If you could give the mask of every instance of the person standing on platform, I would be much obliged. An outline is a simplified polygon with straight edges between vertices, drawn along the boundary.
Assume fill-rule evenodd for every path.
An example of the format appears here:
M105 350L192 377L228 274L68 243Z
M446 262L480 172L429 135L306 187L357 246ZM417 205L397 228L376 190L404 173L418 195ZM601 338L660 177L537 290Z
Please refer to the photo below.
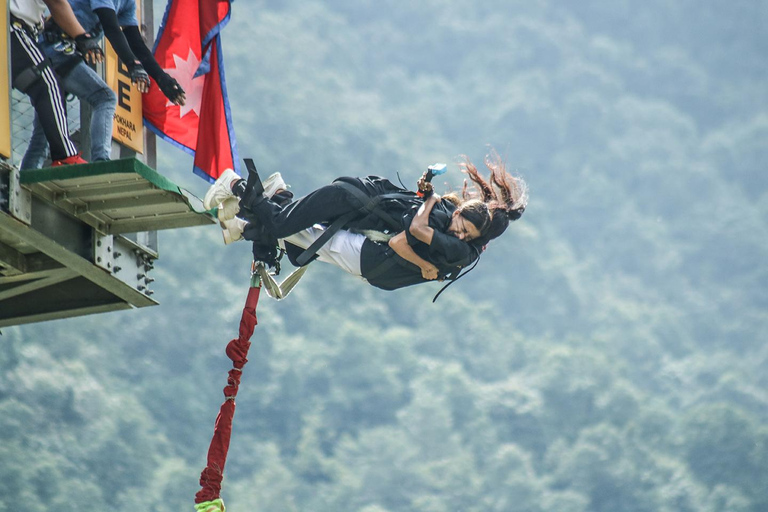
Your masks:
M37 42L38 36L42 28L43 15L47 7L67 35L71 37L79 51L95 61L103 57L102 51L91 37L77 20L69 3L65 0L10 0L11 65L12 87L28 95L33 106L39 123L41 136L50 147L53 166L86 163L69 137L66 108L60 84Z
M104 36L108 39L119 58L127 68L131 81L141 93L148 92L150 84L150 77L156 81L163 94L174 104L183 105L186 100L184 91L175 79L161 68L145 43L139 30L135 0L69 0L77 20L99 40ZM54 20L46 24L42 45L46 55L50 58L66 92L73 94L91 105L90 142L90 161L105 161L110 159L113 121L116 103L116 96L99 74L89 67L82 57L72 46L72 41L62 26ZM22 169L42 167L46 157L46 145L40 126L36 123L31 142L22 162Z

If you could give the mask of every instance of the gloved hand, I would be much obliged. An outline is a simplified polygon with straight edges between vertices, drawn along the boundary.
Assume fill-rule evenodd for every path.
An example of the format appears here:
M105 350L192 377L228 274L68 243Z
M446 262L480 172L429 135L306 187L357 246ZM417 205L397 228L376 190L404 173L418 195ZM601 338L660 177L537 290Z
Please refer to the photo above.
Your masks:
M185 92L174 78L166 73L158 80L158 86L165 96L173 103L177 105L184 105L186 100Z
M278 252L278 248L277 243L269 243L269 241L258 240L253 242L252 249L253 256L255 261L261 261L270 267L277 268L279 269L277 258Z
M84 32L84 33L74 38L74 41L78 51L82 54L86 62L93 64L99 63L104 60L104 54L99 42L90 32Z
M138 59L132 63L127 65L131 81L137 88L139 92L144 93L148 92L150 85L150 79L148 74Z
M417 189L418 187L417 195L425 199L429 197L433 194L434 190L433 186L431 182L427 180L427 173L425 172L419 179L417 183Z
M279 273L278 256L278 243L277 239L270 235L263 226L258 223L249 223L243 233L243 238L252 242L252 252L255 261L262 261L270 267L276 268Z

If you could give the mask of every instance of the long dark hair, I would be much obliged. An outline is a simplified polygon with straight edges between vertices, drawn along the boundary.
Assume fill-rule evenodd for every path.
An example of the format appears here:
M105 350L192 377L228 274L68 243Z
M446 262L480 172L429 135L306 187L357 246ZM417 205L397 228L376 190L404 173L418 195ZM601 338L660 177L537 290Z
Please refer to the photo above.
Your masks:
M509 222L519 219L527 206L528 198L528 190L525 181L520 177L514 176L507 172L505 162L494 149L484 159L485 166L491 172L488 179L483 178L476 167L467 156L462 156L463 160L459 165L473 183L471 187L466 179L462 191L462 197L466 200L477 198L487 204L491 215L491 223L486 233L479 239L473 242L483 245L502 234L508 226Z
M480 233L481 237L486 236L492 226L492 218L490 210L487 204L477 199L470 199L460 204L457 210L460 215L475 226Z

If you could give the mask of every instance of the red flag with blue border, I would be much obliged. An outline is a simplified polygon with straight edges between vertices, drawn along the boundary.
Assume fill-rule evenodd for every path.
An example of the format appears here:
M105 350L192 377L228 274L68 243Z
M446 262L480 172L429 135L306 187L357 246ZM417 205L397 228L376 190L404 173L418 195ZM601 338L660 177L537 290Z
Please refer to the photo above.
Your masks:
M226 87L220 33L230 18L231 0L169 0L153 51L155 57L161 67L170 75L177 80L186 93L186 103L182 106L174 105L162 93L153 81L149 92L143 96L143 114L145 125L160 137L194 156L194 172L209 181L213 181L228 167L239 173L239 162Z

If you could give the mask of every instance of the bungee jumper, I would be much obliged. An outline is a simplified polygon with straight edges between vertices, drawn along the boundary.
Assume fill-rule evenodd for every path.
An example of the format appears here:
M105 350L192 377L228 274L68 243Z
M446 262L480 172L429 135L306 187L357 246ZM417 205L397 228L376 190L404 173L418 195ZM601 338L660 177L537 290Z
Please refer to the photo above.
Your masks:
M419 192L408 191L377 175L360 178L343 177L295 201L278 172L261 183L252 161L246 160L249 176L247 182L232 171L225 171L207 193L203 203L207 209L218 207L226 244L244 238L253 242L254 258L276 268L279 248L295 266L302 267L315 259L333 264L381 289L392 290L437 279L453 281L459 277L461 270L476 261L489 241L503 234L510 220L519 219L527 204L527 189L524 181L507 173L503 161L493 151L484 161L491 175L486 181L466 157L460 166L473 183L471 189L466 181L461 194L435 195L430 181L431 175L444 169L444 165L431 167L418 181Z

